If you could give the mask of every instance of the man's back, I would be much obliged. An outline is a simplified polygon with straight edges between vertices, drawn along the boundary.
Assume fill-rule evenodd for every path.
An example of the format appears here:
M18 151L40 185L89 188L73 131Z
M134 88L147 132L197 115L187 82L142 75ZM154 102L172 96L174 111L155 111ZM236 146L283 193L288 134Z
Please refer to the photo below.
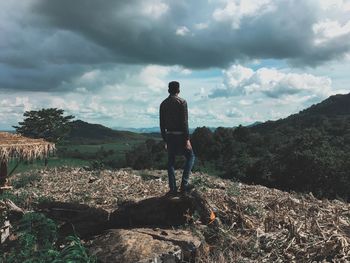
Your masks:
M182 132L187 140L189 136L188 131L188 119L187 104L185 100L181 98L176 95L171 95L163 101L160 106L160 125L163 139L167 131L171 131Z

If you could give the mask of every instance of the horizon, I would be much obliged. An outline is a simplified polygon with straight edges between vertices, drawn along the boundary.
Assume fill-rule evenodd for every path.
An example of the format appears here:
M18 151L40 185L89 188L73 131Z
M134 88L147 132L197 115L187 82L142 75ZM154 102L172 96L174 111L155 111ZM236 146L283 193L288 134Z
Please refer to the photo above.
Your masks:
M1 13L0 48L0 130L8 130L22 120L24 111L54 107L59 108L81 120L110 127L139 128L158 127L159 104L167 97L167 83L175 79L180 82L181 96L188 101L189 127L234 127L240 124L247 125L259 121L276 120L294 114L335 94L350 93L350 0L309 0L301 2L269 0L259 1L248 0L188 1L153 0L137 1L108 1L77 0L73 2L66 0L35 0L21 1L9 0L0 2ZM89 8L82 8L88 3Z

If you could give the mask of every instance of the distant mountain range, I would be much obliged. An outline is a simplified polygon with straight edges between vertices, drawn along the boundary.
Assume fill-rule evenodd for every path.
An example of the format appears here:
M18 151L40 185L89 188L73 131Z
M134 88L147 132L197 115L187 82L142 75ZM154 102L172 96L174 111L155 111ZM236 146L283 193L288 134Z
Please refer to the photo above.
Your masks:
M158 127L140 128L136 128L118 127L114 127L111 129L119 131L128 131L136 133L160 133L160 128ZM190 128L189 131L191 134L196 129L194 128ZM207 127L213 131L217 128L214 127Z
M138 128L122 127L112 127L113 130L122 131L127 131L137 133L158 133L160 132L159 127L154 127L142 128Z

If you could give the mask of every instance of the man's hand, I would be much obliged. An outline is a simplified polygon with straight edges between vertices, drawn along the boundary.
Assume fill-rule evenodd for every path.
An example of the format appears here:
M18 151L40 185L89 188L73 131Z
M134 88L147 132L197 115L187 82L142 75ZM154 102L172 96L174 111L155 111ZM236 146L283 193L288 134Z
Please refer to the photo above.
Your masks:
M187 140L186 143L185 148L189 150L192 150L192 146L190 140Z
M165 150L167 150L167 144L166 142L164 146Z

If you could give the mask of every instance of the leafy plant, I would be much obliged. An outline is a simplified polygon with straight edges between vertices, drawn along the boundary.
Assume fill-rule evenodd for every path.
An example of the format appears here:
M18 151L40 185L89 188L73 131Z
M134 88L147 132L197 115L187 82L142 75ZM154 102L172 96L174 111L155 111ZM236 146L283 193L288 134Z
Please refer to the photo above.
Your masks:
M23 174L21 174L18 179L12 182L12 185L15 189L22 188L36 181L39 181L41 178L41 176L36 173L33 173L29 175Z
M3 200L8 199L12 201L16 204L23 208L28 207L28 202L29 194L26 192L21 192L17 194L14 194L10 192L2 192L4 193L0 194L0 200Z
M45 246L52 243L56 241L57 237L57 227L53 220L47 218L44 214L38 213L26 213L20 221L18 227L18 231L24 233L29 234L34 236L39 244Z
M205 191L207 188L211 188L212 186L212 185L207 178L198 176L194 177L193 177L191 182L192 182L193 185L200 189Z
M79 238L75 236L71 236L67 237L67 243L68 243L64 249L60 251L56 246L57 236L57 226L54 221L46 217L40 213L26 213L15 228L18 238L14 242L9 252L0 247L0 262L13 263L44 263L48 262L65 263L71 262L72 263L91 263L96 262L95 258L89 256L86 249Z
M70 244L64 248L61 252L59 258L52 262L55 263L92 263L97 262L96 258L88 255L87 250L83 245L80 239L76 236L69 236L68 235L67 240Z
M227 194L231 196L239 196L240 194L240 189L237 182L232 182L228 188L227 190Z

